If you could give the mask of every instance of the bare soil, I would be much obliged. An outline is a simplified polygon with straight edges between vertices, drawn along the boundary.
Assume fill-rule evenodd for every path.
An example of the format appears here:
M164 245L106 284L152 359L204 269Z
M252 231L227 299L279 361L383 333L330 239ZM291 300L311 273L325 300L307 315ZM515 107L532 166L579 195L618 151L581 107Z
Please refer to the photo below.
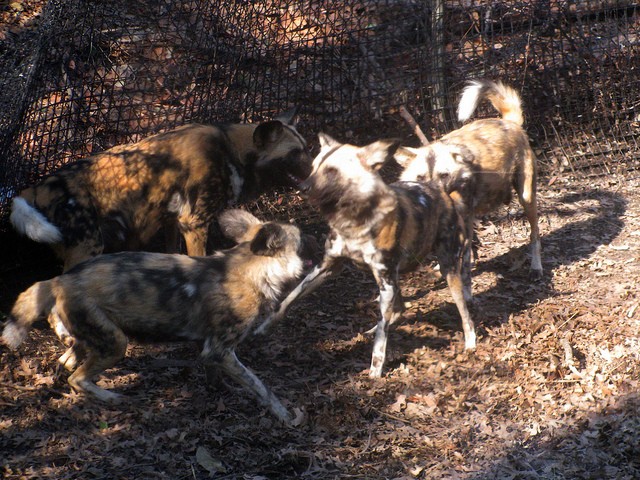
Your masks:
M377 320L376 288L369 273L351 268L296 305L285 320L266 336L249 338L237 353L289 406L305 413L304 423L292 429L277 422L240 388L224 378L219 386L206 386L195 345L131 345L125 359L104 375L99 384L125 395L130 400L117 406L101 404L71 391L55 360L64 350L47 326L37 327L17 353L0 346L0 470L5 478L110 479L299 478L624 479L640 478L639 301L637 291L640 244L640 202L637 177L584 180L545 179L539 195L545 276L539 284L528 281L528 226L515 203L477 225L482 245L474 272L475 318L481 339L475 353L464 352L460 321L445 284L430 267L402 278L407 310L402 320L392 328L384 377L376 382L367 376L372 339L364 334ZM22 248L0 277L2 308L6 313L17 293L37 278L49 278L58 266L38 262ZM315 219L297 218L307 229L324 229Z

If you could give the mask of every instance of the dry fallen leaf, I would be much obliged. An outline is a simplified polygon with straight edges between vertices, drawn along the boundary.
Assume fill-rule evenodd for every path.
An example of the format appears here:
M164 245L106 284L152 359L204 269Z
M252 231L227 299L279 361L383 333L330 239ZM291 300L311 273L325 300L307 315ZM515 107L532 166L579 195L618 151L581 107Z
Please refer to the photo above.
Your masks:
M209 472L210 475L213 475L217 473L226 473L227 470L220 460L213 458L205 447L199 446L196 452L196 459L199 465Z

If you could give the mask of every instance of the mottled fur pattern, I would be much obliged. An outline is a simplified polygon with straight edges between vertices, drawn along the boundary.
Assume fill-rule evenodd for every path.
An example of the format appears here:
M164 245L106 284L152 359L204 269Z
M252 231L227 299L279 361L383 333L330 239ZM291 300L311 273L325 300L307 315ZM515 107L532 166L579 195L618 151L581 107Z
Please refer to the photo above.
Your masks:
M232 204L248 199L277 186L297 186L310 172L311 162L305 142L295 129L292 112L275 120L261 123L212 126L193 124L153 136L134 144L122 145L66 166L44 179L40 184L25 189L14 200L10 219L16 230L36 241L51 244L63 261L65 271L83 260L102 253L140 249L164 225L168 230L168 252L177 252L177 227L184 237L187 253L193 256L205 256L209 225L222 210Z
M289 421L293 418L273 393L235 357L235 349L258 319L272 312L287 289L291 288L303 273L304 264L311 256L297 226L272 222L264 224L248 213L240 210L228 210L219 217L222 230L239 243L235 248L206 257L191 257L184 255L141 252L125 252L103 255L89 260L50 280L36 283L18 297L3 333L3 341L12 348L18 347L35 321L46 316L57 334L70 349L59 360L68 370L74 370L67 381L73 388L93 395L104 401L117 401L120 395L102 389L93 382L94 377L115 364L124 356L129 337L143 341L196 341L202 346L201 357L206 366L219 368L253 393L275 416L284 421Z
M311 291L329 276L339 271L344 261L348 259L371 269L379 288L381 316L376 328L370 373L370 377L380 377L385 357L388 328L400 316L404 307L398 281L399 273L419 267L432 253L438 258L442 274L446 279L461 316L465 337L465 347L470 349L476 346L476 335L467 304L472 300L468 248L464 222L449 196L434 183L398 182L387 186L377 171L392 155L398 143L393 141L379 141L363 147L340 143L325 134L319 134L321 151L314 160L312 172L304 184L310 203L318 209L330 227L324 259L291 293L281 304L277 312L260 326L258 331L264 331L269 324L282 318L290 304L298 297Z
M463 92L458 109L460 121L466 121L473 114L479 101L487 98L503 118L482 119L471 122L428 145L418 148L401 147L396 151L395 158L404 168L401 180L412 181L434 180L440 182L449 194L458 199L457 206L467 220L468 235L473 235L474 218L485 214L511 201L513 188L516 192L530 225L531 261L531 274L535 279L542 276L541 254L536 201L536 157L530 146L528 136L522 127L523 117L520 98L516 91L499 82L477 80L470 83Z

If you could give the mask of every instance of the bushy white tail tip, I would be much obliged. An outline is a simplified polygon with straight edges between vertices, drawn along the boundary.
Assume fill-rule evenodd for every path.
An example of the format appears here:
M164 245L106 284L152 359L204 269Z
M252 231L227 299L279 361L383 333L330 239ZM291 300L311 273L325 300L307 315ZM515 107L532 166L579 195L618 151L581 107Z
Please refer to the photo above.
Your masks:
M12 349L16 349L24 340L26 336L26 330L20 326L15 323L8 323L4 328L2 336L4 343Z
M480 82L472 81L464 88L458 107L458 120L461 122L468 120L473 114L477 107L478 102L484 85Z
M32 206L24 199L20 197L14 197L12 205L12 212L10 216L10 221L19 232L35 241L45 243L58 243L62 241L62 234L58 228L47 220L46 217Z

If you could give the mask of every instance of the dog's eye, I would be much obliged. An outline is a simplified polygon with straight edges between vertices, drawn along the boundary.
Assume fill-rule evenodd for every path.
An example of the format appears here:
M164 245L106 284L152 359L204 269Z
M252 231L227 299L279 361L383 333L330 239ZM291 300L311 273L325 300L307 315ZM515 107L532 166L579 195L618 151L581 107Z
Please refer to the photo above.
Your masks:
M445 181L449 179L450 178L450 174L446 172L445 173L441 173L439 176L441 180Z

